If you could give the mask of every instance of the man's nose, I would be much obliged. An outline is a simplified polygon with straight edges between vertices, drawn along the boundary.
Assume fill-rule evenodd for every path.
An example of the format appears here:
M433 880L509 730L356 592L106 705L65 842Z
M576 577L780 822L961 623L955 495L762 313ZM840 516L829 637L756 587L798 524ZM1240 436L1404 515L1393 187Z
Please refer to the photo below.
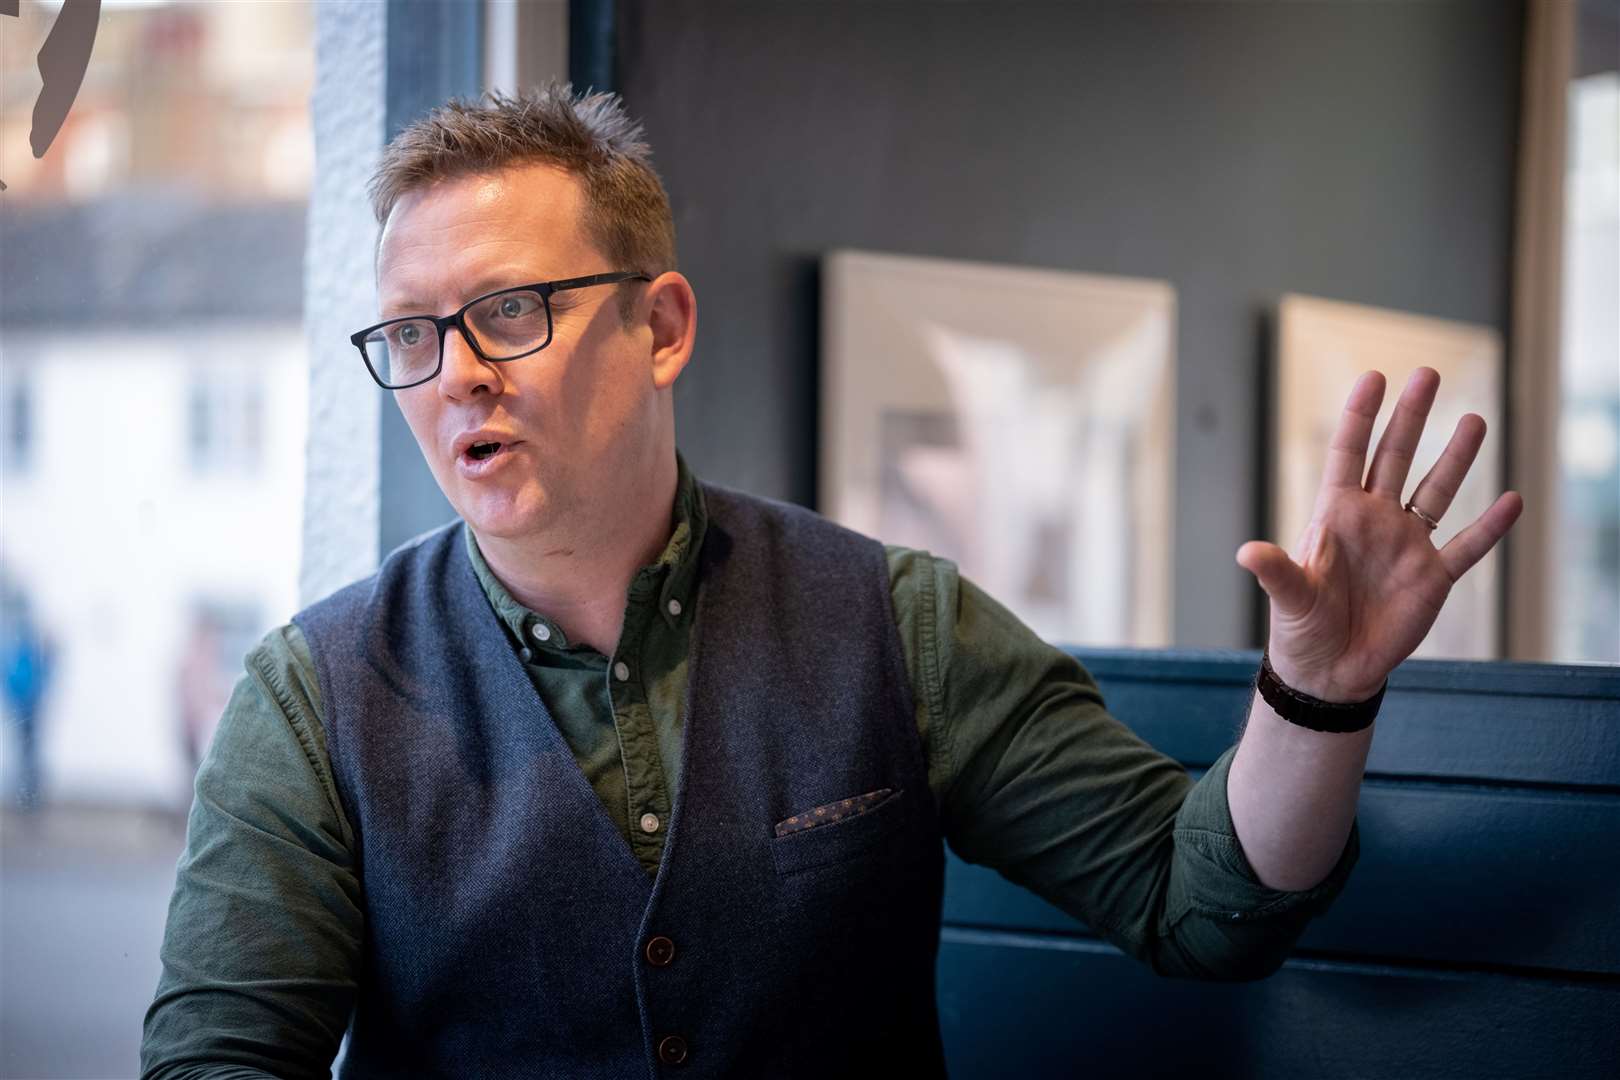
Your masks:
M485 361L473 350L460 327L451 326L444 329L442 368L439 376L440 394L457 399L471 397L481 389L491 393L498 393L502 386L498 365Z

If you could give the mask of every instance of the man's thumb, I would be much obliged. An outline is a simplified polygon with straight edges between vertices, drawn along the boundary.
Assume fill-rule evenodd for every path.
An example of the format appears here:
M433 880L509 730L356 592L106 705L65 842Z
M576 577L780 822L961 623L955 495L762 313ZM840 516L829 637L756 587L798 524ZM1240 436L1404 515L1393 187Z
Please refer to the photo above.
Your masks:
M1236 562L1256 577L1261 586L1282 613L1293 614L1307 610L1311 599L1311 588L1304 571L1277 545L1262 541L1250 541L1241 546L1236 553Z

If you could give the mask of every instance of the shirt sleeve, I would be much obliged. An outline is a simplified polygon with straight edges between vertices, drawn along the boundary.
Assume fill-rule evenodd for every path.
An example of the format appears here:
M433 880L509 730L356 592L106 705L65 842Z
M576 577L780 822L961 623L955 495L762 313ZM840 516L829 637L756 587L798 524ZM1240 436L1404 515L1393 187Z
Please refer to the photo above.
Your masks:
M270 633L250 654L199 770L161 952L162 975L144 1022L142 1078L327 1077L349 1021L358 980L364 920L353 833L338 801L326 750L313 665L302 634L291 624Z
M1308 891L1284 892L1262 886L1242 851L1227 807L1226 780L1234 746L1195 783L1179 763L1151 747L1108 712L1097 685L1079 661L1041 639L1012 613L959 574L955 564L918 551L889 548L894 605L907 655L930 772L946 839L961 859L990 867L1082 921L1106 939L1163 975L1221 980L1263 977L1280 966L1310 918L1324 910L1342 888L1358 853L1359 836L1354 826L1338 864L1323 882Z

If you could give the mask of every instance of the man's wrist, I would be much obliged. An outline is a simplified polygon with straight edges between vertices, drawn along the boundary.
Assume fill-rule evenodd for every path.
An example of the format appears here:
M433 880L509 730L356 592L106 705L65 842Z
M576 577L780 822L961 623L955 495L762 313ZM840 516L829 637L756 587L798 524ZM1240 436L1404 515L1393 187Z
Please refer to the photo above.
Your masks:
M1388 681L1371 694L1348 700L1331 700L1318 697L1289 683L1275 668L1267 650L1262 656L1260 668L1256 676L1256 691L1276 715L1289 722L1314 731L1339 734L1363 731L1375 721Z
M1329 703L1343 704L1362 702L1379 693L1387 679L1373 686L1359 687L1347 687L1336 682L1328 675L1296 662L1285 653L1281 653L1268 644L1263 651L1263 657L1277 677L1292 690Z

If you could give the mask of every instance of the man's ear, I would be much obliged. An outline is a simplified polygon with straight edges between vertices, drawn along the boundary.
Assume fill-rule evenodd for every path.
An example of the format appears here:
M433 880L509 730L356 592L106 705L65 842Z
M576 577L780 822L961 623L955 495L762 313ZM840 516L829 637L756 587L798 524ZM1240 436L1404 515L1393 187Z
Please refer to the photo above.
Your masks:
M690 359L695 340L696 316L695 294L688 280L680 273L671 271L660 275L647 285L642 302L652 334L652 376L657 389L667 389L673 384Z

